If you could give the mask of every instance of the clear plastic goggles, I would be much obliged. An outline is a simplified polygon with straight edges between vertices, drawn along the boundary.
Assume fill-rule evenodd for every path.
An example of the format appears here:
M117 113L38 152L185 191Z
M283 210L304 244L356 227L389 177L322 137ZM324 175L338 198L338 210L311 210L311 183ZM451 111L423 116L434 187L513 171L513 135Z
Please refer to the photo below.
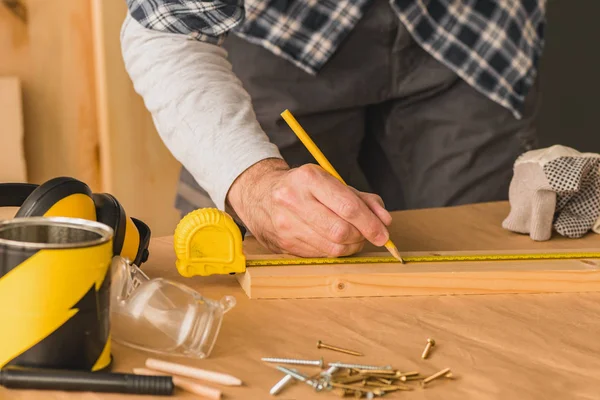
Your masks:
M120 256L115 256L112 261L111 304L111 335L116 342L146 351L168 355L182 355L195 358L205 358L209 356L218 336L224 314L237 304L233 296L225 296L219 301L205 298L196 291L180 283L160 278L151 279L140 269Z

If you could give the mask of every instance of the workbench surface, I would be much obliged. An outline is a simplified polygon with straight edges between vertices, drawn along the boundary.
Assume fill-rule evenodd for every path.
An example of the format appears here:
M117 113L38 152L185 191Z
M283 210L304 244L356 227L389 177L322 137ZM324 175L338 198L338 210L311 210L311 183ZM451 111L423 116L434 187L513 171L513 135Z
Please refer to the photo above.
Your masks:
M447 367L452 369L455 379L435 381L429 388L389 394L383 398L428 399L599 399L600 392L600 293L436 296L418 296L387 298L357 298L282 300L249 300L233 276L182 278L175 270L171 238L157 238L152 241L149 261L142 268L152 277L163 276L192 286L205 296L217 299L224 295L234 295L238 303L226 316L216 345L209 359L193 361L174 357L166 359L234 375L244 381L244 387L222 387L224 398L249 400L275 398L286 400L333 399L338 397L332 393L316 393L307 385L296 383L276 397L269 396L269 389L283 374L261 361L260 357L291 357L367 363L382 365L390 364L404 371L416 370L428 375ZM508 203L491 203L442 209L420 210L394 213L393 240L400 249L429 250L502 249L533 245L528 237L498 230L498 225L508 213ZM0 399L108 399L131 399L152 397L113 394L28 391L0 389ZM147 357L164 358L113 344L114 371L129 372L135 367L142 367ZM538 245L542 248L561 247L600 249L600 236L590 232L584 239L570 240L559 237ZM316 348L317 340L364 352L366 357L356 357ZM429 336L437 341L428 360L419 357ZM200 398L178 390L175 398ZM317 370L299 368L309 373Z

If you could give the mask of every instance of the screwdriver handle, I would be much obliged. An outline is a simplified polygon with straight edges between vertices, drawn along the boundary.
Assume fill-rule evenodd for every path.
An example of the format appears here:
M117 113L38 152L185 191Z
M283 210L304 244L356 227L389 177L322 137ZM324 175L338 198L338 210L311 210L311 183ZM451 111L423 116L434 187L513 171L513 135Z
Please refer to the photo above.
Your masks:
M119 373L112 373L60 370L26 369L7 369L0 370L0 385L10 389L26 389L76 391L103 392L155 395L173 395L174 385L171 376L153 376Z

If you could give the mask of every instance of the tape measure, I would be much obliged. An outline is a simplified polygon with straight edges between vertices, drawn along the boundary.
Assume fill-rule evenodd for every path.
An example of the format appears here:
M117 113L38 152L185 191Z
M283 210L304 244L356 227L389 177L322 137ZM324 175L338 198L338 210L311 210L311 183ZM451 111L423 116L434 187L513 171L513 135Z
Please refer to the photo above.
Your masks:
M476 255L459 255L403 256L404 262L417 263L447 262L496 261L527 260L577 259L581 259L600 258L600 252L580 252L576 253L552 253L520 254L512 254L500 255L496 254ZM396 263L401 264L399 260L391 256L371 256L367 257L351 257L329 258L290 258L262 260L246 260L246 267L256 267L294 265L324 265L347 264L391 263Z
M185 277L243 273L247 267L271 267L291 265L328 265L351 264L402 263L391 256L362 256L331 258L293 258L285 256L259 260L247 259L242 248L243 237L240 229L231 216L220 210L213 208L201 208L189 213L180 221L175 230L174 237L174 247L177 259L176 266L180 274ZM445 255L429 255L403 256L404 263L457 262L483 261L546 260L569 259L600 259L600 252L549 252L545 253L495 254Z

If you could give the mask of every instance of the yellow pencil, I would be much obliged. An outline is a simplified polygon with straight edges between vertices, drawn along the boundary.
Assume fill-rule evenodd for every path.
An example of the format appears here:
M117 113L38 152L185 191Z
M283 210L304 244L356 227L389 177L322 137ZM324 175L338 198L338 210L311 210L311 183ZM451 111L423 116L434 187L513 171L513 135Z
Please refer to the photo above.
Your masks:
M345 181L341 177L316 145L297 121L293 116L289 110L285 110L281 115L291 129L301 141L307 149L316 160L322 168L336 178L341 182L346 185ZM392 255L402 263L404 262L400 255L397 248L391 240L386 241L385 246Z

